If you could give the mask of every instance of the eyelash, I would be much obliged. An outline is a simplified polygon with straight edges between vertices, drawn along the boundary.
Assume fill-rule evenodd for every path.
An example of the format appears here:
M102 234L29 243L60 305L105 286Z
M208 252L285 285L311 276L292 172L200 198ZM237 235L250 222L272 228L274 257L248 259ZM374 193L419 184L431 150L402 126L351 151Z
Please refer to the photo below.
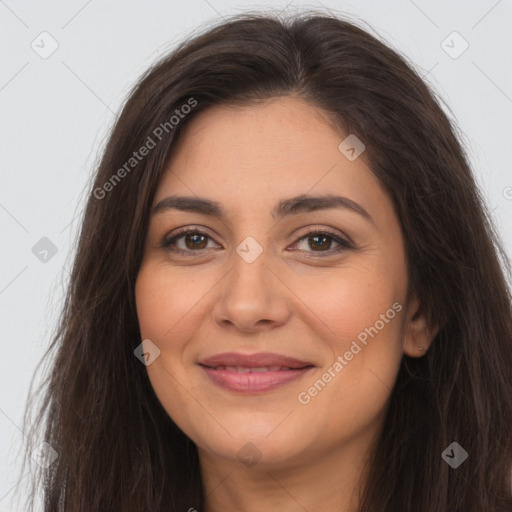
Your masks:
M209 234L202 230L197 228L180 228L172 237L163 239L160 247L174 253L191 256L191 253L200 253L208 249L191 250L175 249L169 248L179 239L188 234L196 234L203 235L209 239L213 239ZM319 254L325 253L329 256L336 254L348 249L354 249L352 243L329 231L316 229L306 233L298 239L295 243L297 243L314 235L325 236L334 240L340 246L333 250L331 249L325 251L305 251ZM308 257L316 258L325 256L308 255Z

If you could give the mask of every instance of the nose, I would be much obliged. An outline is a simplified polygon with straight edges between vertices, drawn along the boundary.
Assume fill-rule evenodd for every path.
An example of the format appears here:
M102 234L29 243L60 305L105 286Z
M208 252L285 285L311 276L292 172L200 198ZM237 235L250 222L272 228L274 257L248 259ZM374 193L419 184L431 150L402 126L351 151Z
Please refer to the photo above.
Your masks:
M249 263L237 254L233 258L233 266L221 282L213 309L214 321L223 328L228 328L246 333L253 333L272 329L286 323L291 313L291 299L292 293L279 278L269 265L270 261L265 251L253 262Z

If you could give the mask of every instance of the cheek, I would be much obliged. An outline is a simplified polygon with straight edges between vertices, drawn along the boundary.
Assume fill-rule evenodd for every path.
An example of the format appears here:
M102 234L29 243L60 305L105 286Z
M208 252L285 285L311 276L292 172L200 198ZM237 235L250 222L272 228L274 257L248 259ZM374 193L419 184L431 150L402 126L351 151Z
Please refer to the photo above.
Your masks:
M392 272L354 266L340 273L339 279L326 278L317 281L315 287L309 287L302 292L308 307L312 311L318 339L326 344L332 355L331 361L327 361L322 373L304 383L302 399L298 401L308 410L308 416L317 420L329 428L323 413L328 409L333 428L339 428L341 424L368 424L384 407L391 393L402 356L404 282L396 279Z
M179 340L187 338L187 334L192 333L196 318L200 308L201 299L205 296L213 284L209 286L211 278L206 281L190 272L174 272L164 265L160 264L148 264L140 269L135 288L137 311L142 337L150 339L156 343L162 351L171 349L176 350L179 346Z
M186 344L194 329L194 314L201 297L206 293L196 286L193 277L182 278L179 273L171 271L162 264L148 263L140 269L135 288L135 293L138 318L142 339L149 339L158 346L161 355L145 368L153 389L163 407L180 428L186 428L191 422L189 418L190 399L183 389L192 389L187 372L182 363Z
M395 320L401 315L391 306L397 301L400 305L404 297L405 290L403 280L396 279L389 266L385 269L359 264L355 264L335 272L316 276L313 287L311 281L304 280L304 289L300 288L300 279L296 280L294 292L309 309L311 321L315 323L318 336L328 342L332 350L337 354L343 353L350 348L350 343L360 334L364 338L365 329L371 328L378 321L377 329L397 342L400 338L396 333L392 337L390 331L401 324Z
M180 396L176 387L177 383L187 379L182 370L183 353L186 346L186 341L192 333L194 306L198 301L197 290L191 280L182 280L177 273L171 272L162 265L149 263L141 268L137 279L135 291L138 319L142 340L149 339L160 349L160 355L146 369L154 390L167 411L171 413L169 406L175 406ZM174 400L165 403L172 396Z

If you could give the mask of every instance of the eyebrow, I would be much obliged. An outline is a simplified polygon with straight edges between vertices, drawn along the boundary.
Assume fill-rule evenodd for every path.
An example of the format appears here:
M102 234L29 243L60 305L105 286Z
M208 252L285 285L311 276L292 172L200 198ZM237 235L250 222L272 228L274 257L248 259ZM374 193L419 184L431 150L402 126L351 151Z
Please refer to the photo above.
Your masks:
M314 196L302 194L297 196L282 200L276 205L272 211L272 217L277 218L281 218L306 212L310 212L327 209L342 208L350 210L357 213L369 221L374 224L373 219L363 207L354 201L346 197L331 195L316 195ZM222 219L226 219L226 212L223 206L218 202L209 199L196 196L185 196L171 195L158 202L154 207L152 213L153 215L165 212L171 209L182 211L197 213Z

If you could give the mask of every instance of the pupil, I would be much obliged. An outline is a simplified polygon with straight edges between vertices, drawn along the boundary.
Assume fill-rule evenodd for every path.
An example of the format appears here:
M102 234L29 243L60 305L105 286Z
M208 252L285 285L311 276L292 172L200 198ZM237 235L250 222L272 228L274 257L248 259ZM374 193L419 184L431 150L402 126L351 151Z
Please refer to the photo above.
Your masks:
M188 235L186 236L187 246L189 249L192 248L199 248L201 249L205 247L199 247L199 245L195 242L197 242L197 238L201 238L205 239L206 237L203 235L199 234L196 234L192 235ZM190 245L187 243L192 239L194 239ZM201 243L200 240L199 243Z
M317 244L317 240L322 239L324 240L324 243L329 237L322 235L319 236L315 236L311 237L314 241L315 244ZM328 247L321 247L322 248L330 248ZM328 246L331 244L329 243L327 243ZM324 244L319 244L322 245Z

